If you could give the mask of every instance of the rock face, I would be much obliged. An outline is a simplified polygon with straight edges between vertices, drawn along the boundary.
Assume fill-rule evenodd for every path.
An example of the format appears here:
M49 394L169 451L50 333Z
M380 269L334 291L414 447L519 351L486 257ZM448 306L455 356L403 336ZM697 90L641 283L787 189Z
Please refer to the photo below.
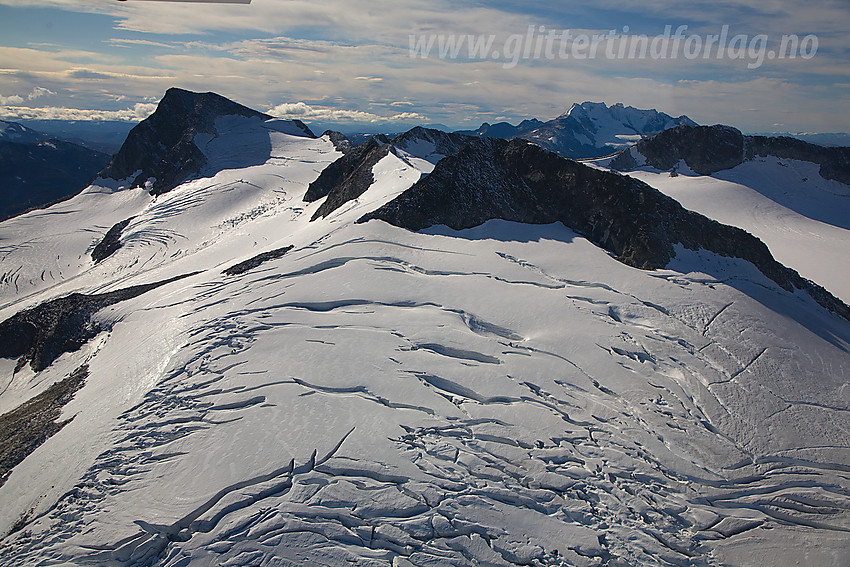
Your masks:
M333 144L335 148L343 154L347 154L355 148L355 144L346 136L340 132L330 130L326 130L321 136L327 136Z
M56 383L40 394L12 411L0 416L0 487L4 484L14 467L21 463L32 452L71 421L74 417L60 421L63 406L73 399L75 393L83 386L88 375L88 365L83 365L62 381ZM14 526L12 531L16 531Z
M743 230L722 224L685 209L677 202L642 182L632 178L591 168L553 154L525 141L489 139L472 142L455 156L442 160L431 174L389 203L361 218L359 222L380 219L400 227L417 230L436 225L445 225L453 229L471 228L492 219L539 224L560 222L611 253L621 262L642 269L664 268L675 255L674 244L680 244L691 250L705 249L724 256L741 258L752 263L765 275L787 290L804 289L822 305L850 320L850 308L823 289L776 261L762 242Z
M98 263L116 252L121 246L120 238L123 230L127 227L134 217L130 217L112 226L107 232L102 240L95 247L91 252L91 256L94 262Z
M221 274L233 276L244 273L257 267L266 262L274 260L282 257L288 252L293 249L294 245L284 247L261 253L249 259L234 265L224 270Z
M420 127L416 127L391 139L381 135L373 137L365 143L350 150L342 157L323 170L317 179L309 186L304 198L305 202L311 202L327 197L311 219L324 218L345 203L362 195L374 182L373 167L390 152L405 153L436 163L445 156L455 155L468 143L475 139L468 136Z
M457 133L448 133L435 129L420 127L416 127L391 139L393 146L401 149L415 156L429 161L435 164L444 157L455 155L467 144L474 139L470 136Z
M324 169L316 180L309 187L303 199L307 202L312 202L322 198L327 197L314 215L311 220L325 217L347 201L358 197L368 189L374 181L372 169L390 150L389 140L383 136L375 136L365 143L353 149Z
M475 131L464 131L459 133L482 137L488 137L509 139L521 137L564 157L577 158L589 158L605 156L625 147L634 140L652 136L667 129L682 125L696 126L694 122L685 115L675 118L655 110L641 110L618 103L609 107L603 103L584 102L572 106L568 112L550 121L544 122L535 119L524 121L515 127L505 123L493 125L485 124Z
M265 120L273 118L213 93L197 93L172 87L166 93L155 112L131 130L121 149L101 172L100 177L121 180L131 178L131 187L145 187L150 180L149 190L153 195L166 193L200 171L208 160L194 142L196 134L216 135L215 121L218 116L236 115L246 117L255 117ZM296 120L294 124L308 137L315 137L304 124Z
M850 184L850 148L832 147L826 148L788 137L745 136L738 130L728 126L717 125L713 126L683 126L667 130L650 139L641 141L631 150L624 150L609 164L613 168L624 172L636 168L635 152L644 157L646 164L660 170L671 170L682 160L695 172L701 175L710 175L718 171L729 169L757 156L767 156L813 162L820 165L820 173L822 177Z

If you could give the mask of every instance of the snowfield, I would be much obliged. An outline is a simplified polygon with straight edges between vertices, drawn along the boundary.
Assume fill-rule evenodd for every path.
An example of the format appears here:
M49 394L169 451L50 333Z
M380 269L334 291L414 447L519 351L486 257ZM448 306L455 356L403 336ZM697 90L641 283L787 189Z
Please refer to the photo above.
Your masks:
M414 145L377 163L371 188L324 219L308 222L323 201L303 203L308 184L340 154L328 138L302 138L282 125L231 116L219 124L219 137L195 141L213 163L229 167L156 197L100 180L73 200L0 223L0 319L70 292L96 293L196 273L99 311L94 318L109 329L38 373L0 358L0 413L6 413L87 363L90 377L62 413L73 420L15 467L0 491L0 565L292 566L297 565L419 566L526 565L850 565L850 325L802 293L790 294L744 261L681 249L666 270L644 271L626 266L561 224L531 226L495 220L462 232L436 226L417 234L379 221L354 222L399 194L433 169L433 147ZM721 180L642 172L634 174L699 211L750 230L766 241L777 258L846 299L846 226L829 226L777 205L764 209L764 194L739 189L760 172L734 170ZM96 265L88 255L111 226L132 216L118 251ZM235 277L221 272L257 254L291 245L292 251ZM804 239L785 247L785 229Z
M701 176L689 171L684 163L680 164L677 178L645 166L629 174L655 187L678 201L687 208L701 213L722 223L740 227L755 235L767 244L775 258L782 263L797 270L802 276L817 282L845 302L850 302L850 255L847 250L850 239L850 187L837 181L823 179L818 172L818 166L812 163L769 156L746 162L732 169L717 172L711 176Z

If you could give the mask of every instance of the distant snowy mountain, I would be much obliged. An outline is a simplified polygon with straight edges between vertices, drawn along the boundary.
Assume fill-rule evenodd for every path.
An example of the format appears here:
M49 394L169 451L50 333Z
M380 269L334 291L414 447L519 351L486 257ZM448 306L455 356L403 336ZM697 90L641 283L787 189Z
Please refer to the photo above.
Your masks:
M0 219L6 219L32 208L44 206L61 199L70 197L85 188L95 175L109 161L109 156L25 127L19 124L0 120Z
M0 141L32 144L49 140L52 138L49 135L36 131L14 122L0 120Z
M701 179L637 164L632 177L608 170L608 160L587 165L556 156L527 141L471 137L423 128L353 146L333 131L317 137L296 122L278 121L215 95L169 90L154 115L135 129L116 158L85 191L65 202L0 223L0 566L85 565L191 567L195 565L474 566L754 565L848 565L850 520L850 307L775 258L757 237L687 209L643 181ZM775 165L790 158L756 157L724 171ZM727 162L723 143L718 151L693 163Z
M667 129L682 125L695 126L694 122L684 115L676 118L655 110L641 110L618 103L609 107L604 103L585 102L581 104L573 104L569 111L554 120L543 122L535 119L524 121L516 127L503 123L494 125L484 124L478 130L461 133L483 137L510 138L522 138L565 157L576 158L588 158L605 156Z

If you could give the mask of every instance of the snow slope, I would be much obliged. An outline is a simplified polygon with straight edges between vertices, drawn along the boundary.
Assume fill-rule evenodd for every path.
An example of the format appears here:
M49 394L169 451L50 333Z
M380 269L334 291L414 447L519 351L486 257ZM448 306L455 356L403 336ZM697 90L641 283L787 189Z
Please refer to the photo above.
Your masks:
M850 254L847 246L850 241L850 187L837 181L823 179L819 174L817 164L769 156L747 161L732 169L717 172L710 176L699 176L690 172L684 163L680 164L678 177L646 167L628 173L676 199L684 206L721 222L745 229L766 243L777 260L799 271L801 275L818 283L846 302L850 301Z
M90 376L62 415L75 418L13 470L0 495L0 565L363 565L753 565L771 556L775 565L847 565L850 520L850 325L804 295L787 293L745 262L682 249L667 270L643 271L626 266L561 224L534 226L495 221L461 232L438 226L417 234L378 221L354 222L407 189L433 166L413 153L389 153L374 166L372 187L324 219L308 222L323 201L303 203L308 184L339 154L327 138L309 139L275 131L252 119L216 124L220 138L202 143L212 165L246 163L237 151L272 144L268 161L191 181L155 198L140 190L98 185L66 203L1 224L3 286L0 319L61 294L109 290L199 272L103 310L95 318L111 328L39 373L1 360L0 413L17 406L86 363ZM111 225L132 215L121 249L95 266L87 254ZM222 270L257 254L290 245L294 249L239 276L225 276Z

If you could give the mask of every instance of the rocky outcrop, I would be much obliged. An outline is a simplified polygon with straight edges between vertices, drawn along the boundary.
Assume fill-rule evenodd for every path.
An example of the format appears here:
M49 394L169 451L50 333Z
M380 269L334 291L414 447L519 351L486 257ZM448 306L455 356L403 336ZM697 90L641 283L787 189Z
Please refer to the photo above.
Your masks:
M352 150L325 168L314 182L309 185L304 197L305 202L312 202L325 197L326 199L313 216L311 220L325 217L346 202L358 197L368 189L374 181L372 169L390 150L389 140L385 137L378 135Z
M667 130L649 139L641 141L633 149L621 151L610 163L610 167L619 171L630 171L639 165L634 158L636 153L644 157L646 165L662 170L673 170L682 159L691 170L701 175L710 175L716 172L732 168L758 156L772 156L782 159L794 159L819 164L821 177L850 184L850 148L819 146L788 137L745 136L738 130L728 126L716 125L712 126L684 126Z
M48 439L59 431L74 418L59 421L63 407L72 400L76 392L84 385L89 373L88 366L83 364L66 378L54 384L38 395L11 411L0 416L0 487L4 484L14 468ZM12 531L17 531L13 526Z
M236 264L224 270L221 274L228 275L239 275L257 267L266 262L283 257L288 252L293 249L294 245L284 247L262 253L242 262Z
M741 258L752 263L764 274L788 291L804 289L822 305L850 320L850 308L821 288L776 261L761 241L743 230L722 224L683 208L678 202L637 179L592 168L558 156L526 141L489 139L472 142L456 155L440 162L431 174L385 205L361 218L359 222L378 219L415 231L437 224L456 229L471 228L492 219L539 224L559 221L610 253L623 263L642 269L664 268L675 255L674 245L679 244L691 250L705 249L724 256Z
M94 295L75 293L49 301L20 312L0 323L0 358L19 358L18 370L28 362L33 370L38 372L44 369L63 353L75 351L106 328L92 320L92 316L98 311L110 305L136 297L161 286L192 275L192 273L162 281Z
M193 141L198 134L218 135L214 124L217 117L231 115L259 118L266 121L272 117L234 102L215 93L197 93L172 87L165 94L154 113L131 130L121 149L101 172L100 177L118 180L130 179L130 187L145 187L154 195L165 193L200 172L208 159ZM302 122L296 120L292 123L307 137L316 137Z
M381 135L375 136L363 144L354 148L323 170L317 179L309 186L304 198L305 202L311 202L327 197L310 220L322 219L347 202L357 198L365 192L375 181L373 171L374 166L392 151L401 156L406 153L436 164L442 158L456 154L467 144L475 139L469 136L420 127L416 127L391 139Z
M838 181L845 184L850 185L850 147L825 147L813 144L789 137L779 137L745 136L745 159L751 159L756 156L774 156L778 158L791 159L810 162L820 165L819 173L823 178Z
M701 175L709 175L717 171L733 167L744 161L744 136L737 129L720 125L713 126L681 126L663 132L647 140L643 140L634 147L645 159L646 164L661 170L672 170L682 159L695 172ZM622 171L632 169L635 165L632 152L624 150L610 163L610 167Z
M340 132L330 130L326 130L322 135L322 137L327 136L337 150L343 154L347 154L355 148L355 144L350 139Z
M120 239L122 231L127 227L134 217L130 217L113 225L107 232L102 239L91 252L91 256L95 264L100 262L115 253L122 245Z
M438 130L418 126L391 139L392 145L405 151L415 156L435 163L444 157L455 155L467 144L475 138L457 133L448 133Z

